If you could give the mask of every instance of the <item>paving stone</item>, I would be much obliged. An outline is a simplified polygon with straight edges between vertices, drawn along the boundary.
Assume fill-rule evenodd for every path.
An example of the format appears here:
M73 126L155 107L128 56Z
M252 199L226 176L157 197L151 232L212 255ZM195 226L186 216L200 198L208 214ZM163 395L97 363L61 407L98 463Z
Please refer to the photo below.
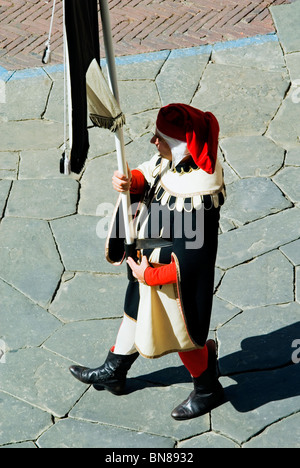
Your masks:
M17 178L18 169L19 157L19 153L17 152L0 152L0 179L4 179L13 180Z
M117 276L105 275L98 275L86 273L77 273L73 278L62 283L56 296L50 307L50 312L64 322L97 319L115 317L119 317L123 314L124 301L127 285L127 277L124 275ZM111 300L113 296L114 300L113 305Z
M37 408L15 398L11 395L4 393L0 391L0 410L1 414L0 427L0 446L7 444L12 444L23 441L34 440L48 428L51 426L51 419L49 414ZM0 366L0 374L4 366ZM22 421L26 421L26 424L22 424ZM20 420L20 415L22 415L22 420Z
M238 374L234 375L229 378L221 378L221 383L225 389L226 401L223 405L215 409L212 413L212 430L225 435L240 444L246 442L269 426L299 411L300 405L300 396L298 387L295 384L298 378L299 372L297 365L291 365L280 369ZM278 445L281 446L281 441L278 441Z
M262 44L258 43L251 45L246 45L243 47L225 47L220 50L218 46L213 48L212 61L219 64L248 68L256 68L268 71L285 71L286 65L280 44L275 36L274 39L270 35L271 42Z
M298 90L291 88L287 96L275 117L270 124L266 136L272 139L275 143L288 150L298 146L299 148L300 134L299 103L298 98L299 95Z
M8 180L0 180L0 218L2 218L7 201L7 200L11 186L11 182Z
M285 165L287 166L291 165L292 166L300 166L300 145L299 147L290 149L287 154L286 157Z
M60 178L65 180L65 176L61 175L59 171L59 164L62 153L62 150L54 148L47 150L36 150L23 151L21 152L19 173L18 175L18 179L49 179Z
M294 300L293 287L293 268L289 261L278 251L274 251L256 258L248 263L240 265L227 271L218 290L217 295L223 299L242 309L252 308L262 306L289 302Z
M278 448L280 445L280 448L300 448L300 413L293 415L281 420L269 427L264 431L243 445L243 448Z
M134 115L126 115L126 124L124 128L125 134L127 133L132 140L134 140L142 136L146 133L151 132L153 135L155 132L155 123L157 118L158 110L151 110Z
M179 449L202 449L223 448L239 448L239 445L233 442L233 441L222 435L215 433L212 431L205 434L195 437L193 437L187 441L181 442L177 445Z
M236 226L240 226L293 206L292 203L287 200L275 184L270 179L264 178L250 178L236 181L226 187L227 197L226 202L222 208L222 218L227 218Z
M157 89L154 81L146 80L135 80L133 81L120 81L119 85L120 103L122 111L126 114L134 114L155 108L159 109L161 105Z
M161 68L170 54L169 50L162 51L153 53L136 55L134 56L120 57L116 59L117 69L117 76L119 81L128 80L148 80L150 79L155 80L161 69ZM107 73L106 68L107 67L103 67L104 74Z
M51 225L65 269L69 271L81 271L107 273L122 273L126 268L125 266L117 267L107 262L105 258L105 239L97 236L97 225L100 219L95 216L87 216L76 215L51 221Z
M109 426L68 418L68 419L59 421L42 435L37 442L38 448L115 448L170 448L174 448L174 440L150 434L146 434L139 432L127 430L123 430L117 427Z
M300 52L297 53L287 54L286 53L285 58L290 75L292 83L293 84L297 84L299 87L300 71Z
M12 287L0 280L1 307L0 324L1 335L4 339L9 349L16 349L26 347L39 346L56 330L61 327L61 323L46 311L31 301Z
M299 266L300 264L300 239L297 240L286 245L281 247L280 249L288 258L293 264Z
M219 365L222 375L269 368L278 368L290 363L292 351L291 345L295 338L300 335L300 306L295 302L282 305L273 305L265 307L261 307L245 311L235 317L220 328L217 332L219 347Z
M221 127L220 134L221 137L238 136L262 135L266 130L269 123L274 116L289 86L289 82L281 72L270 72L262 70L239 67L232 67L228 65L214 64L209 64L205 71L198 91L192 101L192 105L206 111L210 111L214 113L218 119Z
M90 320L68 323L58 330L44 343L44 347L56 354L63 356L69 360L70 364L75 363L93 368L102 365L105 360L110 349L114 344L121 322L121 318L110 320ZM76 386L83 389L82 384L77 381Z
M19 290L24 294L40 305L45 306L49 303L55 291L63 271L59 256L49 227L47 221L28 219L22 219L6 217L2 221L0 227L0 248L1 278Z
M96 392L92 387L74 407L69 416L80 419L113 425L141 432L179 439L184 439L190 437L195 434L195 430L199 434L209 431L209 416L207 415L201 417L193 420L180 422L180 424L172 418L170 414L174 408L188 396L188 389L179 387L160 387L150 386L145 382L134 380L131 384L128 390L128 394L121 397L116 397L108 392ZM113 406L115 411L110 411Z
M300 212L298 208L292 208L284 211L253 222L232 231L226 232L219 236L219 246L217 260L217 266L222 269L226 269L244 262L264 253L270 251L299 238L300 232L299 222Z
M196 55L197 49L189 49L191 50L176 51L172 51L168 59L162 68L156 82L161 100L162 105L166 105L175 102L190 103L199 85L199 82L210 57L210 51L206 54Z
M48 96L52 86L52 81L43 69L33 69L31 70L24 70L15 72L11 79L6 84L6 107L5 112L8 120L13 121L13 120L18 121L28 119L39 119L44 114L46 107Z
M228 302L221 299L215 295L213 301L213 305L212 312L210 330L216 330L241 312L241 309L234 306Z
M57 417L64 417L70 410L81 395L84 389L79 387L74 379L68 370L70 363L71 362L42 348L29 348L20 350L8 354L7 359L8 365L0 365L0 390L13 396L25 402L51 414Z
M63 75L62 73L60 79L56 79L52 84L51 91L50 91L47 103L44 108L44 113L43 117L48 120L50 120L62 123L64 122L64 84Z
M78 182L70 178L65 179L23 180L14 181L7 207L7 216L12 216L22 218L52 219L70 215L76 213L78 194Z
M272 6L270 9L275 25L280 42L282 45L285 53L300 51L300 34L299 30L300 14L300 9L299 2L296 2L289 5Z
M232 168L237 172L240 177L269 177L273 175L282 167L284 160L284 150L276 145L270 139L260 136L238 136L240 137L226 138L221 140L220 144L225 155L227 161Z
M43 149L56 148L62 145L63 141L63 130L61 124L50 121L38 120L24 120L26 121L14 122L6 122L1 124L2 129L1 142L1 151L15 151L37 149Z
M273 179L274 181L289 198L294 202L300 202L300 186L299 182L300 178L300 167L286 167L279 172Z

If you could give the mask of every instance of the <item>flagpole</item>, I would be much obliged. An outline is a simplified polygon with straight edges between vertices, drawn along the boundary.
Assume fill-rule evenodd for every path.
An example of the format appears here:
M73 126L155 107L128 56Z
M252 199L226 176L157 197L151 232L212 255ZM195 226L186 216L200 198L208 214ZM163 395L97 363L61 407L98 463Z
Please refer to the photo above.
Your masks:
M102 25L108 72L108 76L109 86L117 102L119 103L119 95L115 62L115 56L111 28L110 15L107 0L100 0L100 5ZM121 194L125 229L126 246L133 246L135 241L132 223L128 220L131 214L130 192L129 191ZM128 174L125 153L124 137L122 128L119 128L115 133L115 140L118 165L118 170L128 178Z

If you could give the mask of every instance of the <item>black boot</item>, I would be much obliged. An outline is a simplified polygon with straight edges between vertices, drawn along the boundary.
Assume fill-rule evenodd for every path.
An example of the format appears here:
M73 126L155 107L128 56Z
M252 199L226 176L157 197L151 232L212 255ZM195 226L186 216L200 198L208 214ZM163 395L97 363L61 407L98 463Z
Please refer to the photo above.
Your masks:
M108 355L105 362L101 367L94 369L78 366L71 366L69 369L73 376L85 384L92 384L96 390L101 390L105 389L116 395L123 394L126 386L126 377L129 370L134 362L138 357L140 353L136 353L129 355L118 355L109 351Z
M171 414L174 419L179 420L188 420L205 414L221 404L224 398L224 392L222 386L218 380L215 344L212 339L207 342L208 352L208 368L200 377L192 379L194 384L194 389L187 399L174 409Z

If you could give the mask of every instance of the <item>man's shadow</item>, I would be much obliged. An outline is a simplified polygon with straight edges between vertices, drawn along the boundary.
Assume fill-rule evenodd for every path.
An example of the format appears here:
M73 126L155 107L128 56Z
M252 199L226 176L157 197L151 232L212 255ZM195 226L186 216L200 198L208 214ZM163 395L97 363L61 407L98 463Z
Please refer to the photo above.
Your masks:
M270 333L246 338L241 343L241 350L220 358L219 363L221 382L223 377L228 377L237 383L227 386L224 378L225 400L230 402L238 412L249 412L269 402L287 399L296 396L300 396L300 363L296 364L292 360L293 355L300 357L300 345L298 350L291 346L296 340L300 340L300 321ZM128 380L128 394L146 387L171 385L183 383L191 383L191 378L184 366L166 368Z

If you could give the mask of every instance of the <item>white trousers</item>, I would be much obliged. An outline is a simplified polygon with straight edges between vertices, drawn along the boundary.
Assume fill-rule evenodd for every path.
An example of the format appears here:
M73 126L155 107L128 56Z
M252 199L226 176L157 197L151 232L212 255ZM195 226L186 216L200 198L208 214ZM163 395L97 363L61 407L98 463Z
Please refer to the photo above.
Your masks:
M125 355L129 355L137 352L135 345L136 322L128 317L128 316L124 314L123 320L121 325L117 336L114 350L114 354Z

